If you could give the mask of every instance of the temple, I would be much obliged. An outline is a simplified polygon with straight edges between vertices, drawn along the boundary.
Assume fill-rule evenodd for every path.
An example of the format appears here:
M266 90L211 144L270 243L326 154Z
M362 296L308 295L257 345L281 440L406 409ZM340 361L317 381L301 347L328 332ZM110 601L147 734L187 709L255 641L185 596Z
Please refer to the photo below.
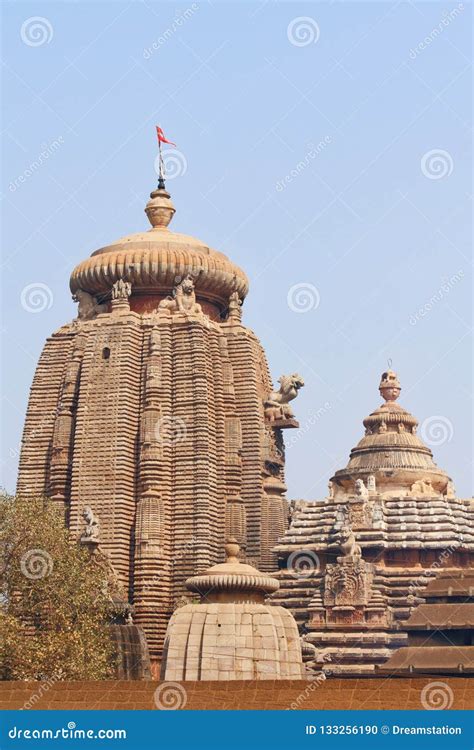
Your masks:
M365 434L350 455L349 463L333 475L324 501L286 501L284 430L298 428L291 404L305 383L298 373L281 376L274 388L262 344L242 322L242 306L249 288L246 274L224 255L197 239L168 229L176 209L161 180L145 208L151 227L97 250L73 270L69 286L78 305L77 317L48 338L35 373L25 422L18 485L21 496L50 496L64 514L65 524L117 582L117 615L111 630L121 666L120 677L157 675L160 661L165 679L254 679L302 676L302 656L307 676L328 675L359 676L427 669L465 671L472 667L472 605L466 605L473 579L474 517L472 501L457 498L450 477L435 464L431 452L417 434L417 420L398 403L401 387L395 371L383 372L379 388L384 403L364 420Z
M175 212L169 193L162 187L152 192L145 210L152 229L125 237L95 252L73 270L69 285L79 308L76 319L60 328L46 342L33 380L24 431L17 493L26 496L49 495L64 511L65 523L79 537L83 530L83 512L87 506L100 521L100 550L108 556L133 605L134 622L145 631L152 659L159 659L168 621L177 605L187 600L186 579L223 560L225 539L235 537L247 562L266 572L276 568L276 556L271 550L288 525L282 429L298 427L289 405L304 383L299 375L282 376L274 391L263 349L257 337L242 324L242 305L248 290L248 278L239 267L198 239L171 231L168 226Z
M321 671L344 676L376 675L387 661L385 673L406 672L406 657L425 669L430 646L437 647L431 654L431 671L449 671L447 651L442 653L440 643L467 646L472 638L472 606L465 603L471 592L461 581L473 581L474 508L471 500L456 498L452 480L434 464L432 453L417 434L417 420L397 402L401 388L395 371L383 372L379 388L384 403L364 420L365 435L351 452L347 466L335 473L329 484L329 496L322 502L294 501L290 528L275 547L280 559L280 590L274 595L277 602L289 608L296 617L305 643L307 667L312 674ZM472 670L472 649L455 649L457 662L455 672ZM435 591L432 587L441 568L444 576L436 592L450 598L440 606L428 605ZM429 636L440 630L445 632L445 641ZM417 627L424 632L424 637L415 638Z

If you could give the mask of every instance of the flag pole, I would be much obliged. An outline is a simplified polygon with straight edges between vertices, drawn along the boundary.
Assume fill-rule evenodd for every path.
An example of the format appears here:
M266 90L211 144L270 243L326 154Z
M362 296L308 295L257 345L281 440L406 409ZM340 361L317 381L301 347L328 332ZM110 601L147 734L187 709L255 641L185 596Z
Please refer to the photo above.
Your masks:
M164 164L162 154L161 145L161 141L158 136L159 152L159 172L158 189L165 189L165 185Z

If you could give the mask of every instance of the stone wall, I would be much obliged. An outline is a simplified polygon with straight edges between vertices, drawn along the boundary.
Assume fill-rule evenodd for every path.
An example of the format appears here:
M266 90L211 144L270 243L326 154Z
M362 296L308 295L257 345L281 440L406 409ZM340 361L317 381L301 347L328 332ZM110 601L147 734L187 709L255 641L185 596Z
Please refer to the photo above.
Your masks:
M0 709L123 709L151 710L157 708L154 697L159 687L161 700L168 701L175 699L175 705L186 710L316 710L353 709L357 710L400 709L421 710L426 707L421 700L425 688L425 704L429 694L429 686L434 683L439 685L439 678L429 678L329 679L322 683L303 681L193 682L179 683L135 682L116 681L56 683L48 688L46 683L0 682ZM474 706L474 681L466 678L441 678L447 700L446 708L466 710Z

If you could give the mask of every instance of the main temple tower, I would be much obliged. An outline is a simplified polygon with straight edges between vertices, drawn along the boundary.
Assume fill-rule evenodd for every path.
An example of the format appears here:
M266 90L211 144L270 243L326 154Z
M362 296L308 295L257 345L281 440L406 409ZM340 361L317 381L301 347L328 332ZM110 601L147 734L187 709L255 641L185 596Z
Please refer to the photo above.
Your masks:
M49 495L64 511L66 525L80 536L83 511L88 505L100 519L101 545L129 593L137 623L145 630L152 656L159 658L167 623L178 601L186 592L183 581L222 561L224 543L229 534L237 539L246 561L266 572L275 568L274 545L287 527L282 428L297 425L287 404L303 383L299 376L282 377L280 391L273 392L265 355L258 338L241 323L241 306L248 290L247 276L237 265L196 238L170 231L168 227L175 210L163 183L152 194L145 210L152 229L125 237L95 252L72 271L70 289L79 305L77 318L59 329L47 340L33 380L23 437L18 492L25 496Z

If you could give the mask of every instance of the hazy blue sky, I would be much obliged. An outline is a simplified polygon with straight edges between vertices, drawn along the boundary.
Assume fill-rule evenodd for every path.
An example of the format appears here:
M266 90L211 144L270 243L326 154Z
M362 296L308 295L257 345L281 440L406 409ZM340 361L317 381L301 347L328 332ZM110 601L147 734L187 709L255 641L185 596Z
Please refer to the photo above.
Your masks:
M306 384L294 406L302 427L287 451L288 497L323 498L330 475L346 463L350 449L362 436L362 419L379 404L378 381L390 357L403 385L401 402L419 418L421 432L433 449L437 463L451 474L461 496L471 495L472 451L471 422L471 158L469 124L472 101L471 7L466 3L357 2L293 3L155 2L4 2L3 81L3 200L4 376L3 485L14 489L23 419L35 366L46 336L76 315L67 284L72 268L95 249L127 233L148 227L143 207L156 182L154 125L159 122L179 150L168 163L170 190L177 209L173 228L203 238L247 270L251 284L244 310L244 322L258 333L267 353L274 381L281 373L301 372Z

